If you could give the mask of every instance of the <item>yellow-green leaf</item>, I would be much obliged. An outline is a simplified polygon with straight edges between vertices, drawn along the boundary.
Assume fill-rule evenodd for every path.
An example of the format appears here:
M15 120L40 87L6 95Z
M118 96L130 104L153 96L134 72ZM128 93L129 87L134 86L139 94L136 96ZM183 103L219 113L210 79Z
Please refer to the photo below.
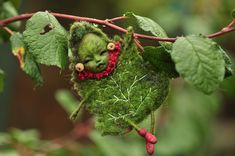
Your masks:
M41 73L39 67L37 63L29 52L25 48L25 46L23 40L23 35L19 33L14 33L11 37L10 39L12 48L12 53L18 58L20 65L21 69L27 74L35 81L36 81L37 85L42 85L43 83L43 79L41 75Z

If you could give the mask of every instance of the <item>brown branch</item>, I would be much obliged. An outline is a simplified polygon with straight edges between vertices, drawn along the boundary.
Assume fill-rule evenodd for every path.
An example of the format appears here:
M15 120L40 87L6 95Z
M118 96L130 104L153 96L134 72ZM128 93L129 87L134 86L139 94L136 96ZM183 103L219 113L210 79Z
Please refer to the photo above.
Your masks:
M127 30L112 23L113 22L119 20L125 19L128 17L124 16L118 17L110 19L102 20L97 19L93 18L83 17L76 16L58 13L55 13L51 12L51 14L59 18L67 19L75 21L86 21L91 23L95 23L101 25L105 25L113 29L126 33L127 31ZM28 19L33 16L34 13L28 13L24 14L9 18L1 20L0 21L0 27L2 27L6 26L6 25L16 21L24 20ZM221 31L211 34L207 35L208 38L214 38L225 34L231 32L235 31L235 28L233 28L231 27L235 24L235 20L233 20L228 26L224 27ZM160 41L175 42L176 40L176 38L163 38L147 35L142 34L134 33L134 37L139 38L147 39L152 40Z

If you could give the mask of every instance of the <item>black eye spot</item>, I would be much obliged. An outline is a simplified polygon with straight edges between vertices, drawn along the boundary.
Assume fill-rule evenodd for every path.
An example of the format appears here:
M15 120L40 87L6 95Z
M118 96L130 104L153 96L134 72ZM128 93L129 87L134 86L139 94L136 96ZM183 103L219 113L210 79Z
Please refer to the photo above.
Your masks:
M106 54L107 52L108 51L104 50L100 52L100 55Z
M88 59L87 59L82 63L86 64L90 62L92 60Z

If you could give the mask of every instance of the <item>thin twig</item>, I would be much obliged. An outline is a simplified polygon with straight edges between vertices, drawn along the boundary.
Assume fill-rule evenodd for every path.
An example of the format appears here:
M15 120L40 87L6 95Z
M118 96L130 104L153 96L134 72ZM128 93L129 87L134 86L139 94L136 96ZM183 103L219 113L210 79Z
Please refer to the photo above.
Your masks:
M138 39L134 39L134 41L138 48L142 51L144 51L144 49L142 45L141 45L139 40Z
M235 26L235 20L233 20L227 27L231 28L234 24Z
M112 19L107 19L108 22L113 22L122 20L127 18L129 17L123 16L119 16L121 17L110 18Z
M5 26L1 28L11 35L13 34L13 31L9 28Z
M214 38L225 34L231 32L235 31L235 28L228 28L226 27L224 28L220 31L209 35L206 37L210 38Z

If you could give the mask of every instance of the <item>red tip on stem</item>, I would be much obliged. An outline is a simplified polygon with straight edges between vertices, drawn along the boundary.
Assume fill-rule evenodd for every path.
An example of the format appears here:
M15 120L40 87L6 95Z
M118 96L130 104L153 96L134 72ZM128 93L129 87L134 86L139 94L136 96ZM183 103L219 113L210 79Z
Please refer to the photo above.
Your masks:
M138 134L143 137L145 137L145 136L147 132L148 131L144 128L140 128L142 129L138 130Z
M146 141L146 150L149 155L152 155L154 152L154 144L151 143Z
M152 134L149 132L147 132L145 136L146 141L151 143L154 144L157 142L157 138Z

